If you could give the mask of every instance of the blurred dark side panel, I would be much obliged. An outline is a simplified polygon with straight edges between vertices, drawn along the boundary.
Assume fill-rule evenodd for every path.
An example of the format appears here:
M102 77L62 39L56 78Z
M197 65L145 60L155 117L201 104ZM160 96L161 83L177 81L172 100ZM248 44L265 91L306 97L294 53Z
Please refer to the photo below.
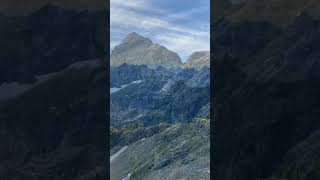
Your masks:
M247 0L235 1L215 0L213 7L212 27L214 38L213 50L215 55L212 61L212 68L215 76L213 93L214 97L215 153L213 163L214 175L216 180L254 180L258 179L269 180L283 179L288 180L313 180L320 179L320 137L320 123L319 119L320 111L319 95L320 85L320 57L319 50L320 38L319 1L295 0L269 1Z
M108 6L106 1L99 0L93 1L29 1L0 1L0 7L0 166L0 178L5 180L20 179L107 179L108 175L107 160L107 132L108 73L108 65L106 57L109 47L108 39L109 35L107 12Z

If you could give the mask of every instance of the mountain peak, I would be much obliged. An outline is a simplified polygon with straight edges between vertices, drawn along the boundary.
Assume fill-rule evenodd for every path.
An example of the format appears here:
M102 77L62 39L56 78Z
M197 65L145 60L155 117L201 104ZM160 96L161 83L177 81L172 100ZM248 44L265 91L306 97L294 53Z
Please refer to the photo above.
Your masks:
M148 45L151 45L152 43L153 42L149 39L142 36L135 32L133 32L129 33L123 40L122 43L144 43Z
M194 68L199 69L205 66L210 67L210 51L199 51L192 53L190 57L189 57L187 61L183 66L186 68Z
M111 54L111 65L116 66L120 65L124 63L131 64L143 64L152 65L177 66L181 64L181 60L177 53L173 52L169 50L163 46L152 42L149 38L144 37L135 32L132 32L127 35L119 45L114 48Z
M145 38L139 34L135 32L133 32L129 33L126 37L127 38Z

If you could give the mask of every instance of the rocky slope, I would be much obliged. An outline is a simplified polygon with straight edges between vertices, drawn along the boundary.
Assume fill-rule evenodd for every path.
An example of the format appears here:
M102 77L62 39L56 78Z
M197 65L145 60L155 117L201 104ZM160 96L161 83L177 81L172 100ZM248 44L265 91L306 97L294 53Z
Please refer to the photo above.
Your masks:
M318 148L317 137L320 126L318 121L320 106L318 102L319 98L319 67L319 50L317 46L320 42L319 33L320 22L315 15L303 6L296 8L298 1L266 1L261 1L260 6L248 6L251 4L258 5L257 1L252 0L238 6L233 5L233 9L229 9L229 5L221 3L221 7L227 8L226 14L222 14L221 19L217 21L213 29L215 37L215 59L212 63L212 67L215 74L214 93L215 111L214 115L216 136L215 156L213 164L216 171L214 175L216 179L235 180L276 179L319 179L318 155L314 153ZM253 16L243 16L236 21L229 17L236 17L239 12L250 12ZM280 26L272 20L278 15L288 23ZM275 10L280 7L278 3L284 4L293 3L281 12ZM299 1L299 3L315 3L315 1ZM271 8L269 12L264 10L265 7ZM262 7L259 11L253 7ZM290 11L299 13L292 15ZM243 7L249 11L241 10Z
M151 68L147 65L122 64L122 65L110 68L111 83L110 98L111 125L110 130L111 160L111 179L121 179L128 176L132 179L150 179L155 177L159 179L175 179L179 178L194 179L209 179L209 131L209 98L210 72L208 67L204 67L200 69L166 68L159 66L155 68Z
M209 68L204 68L200 70L190 69L167 69L163 68L151 69L144 65L123 65L116 68L111 68L111 84L115 84L113 79L116 78L119 86L126 84L123 88L111 94L111 123L117 123L135 120L140 121L146 125L158 123L162 121L177 122L187 122L197 115L202 107L209 103ZM119 76L119 72L123 72L122 76ZM116 86L111 86L111 90ZM131 82L140 82L138 83L129 83Z
M148 138L144 138L123 148L120 154L110 161L111 165L111 179L121 179L130 176L130 179L189 179L209 179L210 172L209 168L210 160L209 151L210 153L210 141L209 137L210 128L208 119L198 119L191 123L185 124L178 123L170 126L161 132Z
M210 51L198 51L200 52L196 52L192 53L190 57L188 58L187 62L183 64L183 67L186 68L193 68L200 69L205 66L208 67L210 67Z
M169 67L181 65L181 60L177 53L172 52L163 46L153 43L150 39L142 37L142 36L134 32L127 34L127 36L119 45L114 47L111 54L111 60L110 62L111 66L118 66L125 63L130 64L141 64L156 65L169 66Z

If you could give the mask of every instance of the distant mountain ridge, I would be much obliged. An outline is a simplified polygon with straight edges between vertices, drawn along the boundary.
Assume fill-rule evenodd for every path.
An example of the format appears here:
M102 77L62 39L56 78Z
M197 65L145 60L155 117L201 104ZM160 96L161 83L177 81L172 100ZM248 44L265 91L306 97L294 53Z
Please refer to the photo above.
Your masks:
M111 66L119 66L124 63L128 64L143 65L154 66L175 67L192 68L199 69L205 66L210 67L210 51L201 51L195 52L188 58L187 62L183 63L182 64L181 59L178 54L174 52L169 50L165 47L161 45L154 43L148 38L142 36L135 32L131 32L122 41L122 42L113 49L111 55L111 60L110 62Z

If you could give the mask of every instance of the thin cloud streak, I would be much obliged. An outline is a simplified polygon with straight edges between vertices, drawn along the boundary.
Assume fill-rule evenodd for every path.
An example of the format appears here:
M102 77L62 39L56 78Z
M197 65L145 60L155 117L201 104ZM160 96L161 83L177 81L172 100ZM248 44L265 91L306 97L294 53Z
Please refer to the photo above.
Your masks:
M149 1L143 0L111 0L110 4L111 10L115 8L120 8L130 10L146 11L151 12L163 13L163 10L159 9L151 4L150 5L150 0Z
M202 7L198 8L194 8L188 11L175 13L171 14L170 13L167 17L172 20L176 20L188 18L192 17L195 14L200 13L206 10L208 8L206 7Z
M113 8L111 12L111 26L116 26L129 28L132 27L140 29L150 30L152 29L159 28L171 31L175 31L177 32L184 33L197 36L207 36L207 32L203 32L191 29L191 28L186 27L182 26L178 26L167 21L160 19L156 17L153 17L142 15L133 11L127 10L120 8Z

